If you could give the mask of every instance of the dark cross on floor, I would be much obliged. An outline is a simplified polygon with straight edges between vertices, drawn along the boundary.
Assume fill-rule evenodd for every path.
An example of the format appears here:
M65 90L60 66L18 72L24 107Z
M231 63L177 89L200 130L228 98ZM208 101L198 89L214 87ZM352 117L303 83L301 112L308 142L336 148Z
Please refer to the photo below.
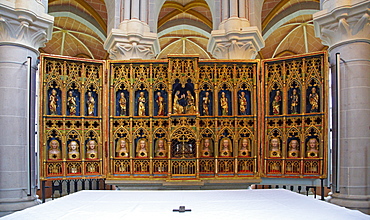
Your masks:
M185 209L185 206L179 206L179 209L173 209L173 212L177 212L182 213L187 211L191 211L191 209Z

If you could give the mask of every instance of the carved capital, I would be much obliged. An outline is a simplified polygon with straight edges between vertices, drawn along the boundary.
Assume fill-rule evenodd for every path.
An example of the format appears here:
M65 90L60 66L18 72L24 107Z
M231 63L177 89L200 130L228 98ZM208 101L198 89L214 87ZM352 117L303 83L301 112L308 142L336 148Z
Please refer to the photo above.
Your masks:
M8 44L9 45L20 45L28 48L38 53L38 48L45 46L45 43L51 38L52 34L53 21L53 17L49 15L41 13L36 15L34 12L28 10L24 10L16 8L12 8L10 5L0 4L0 45Z
M159 43L157 38L157 34L149 32L149 28L147 24L143 22L138 20L133 19L131 20L122 22L119 29L113 29L109 35L103 47L109 52L111 59L116 60L143 59L154 59L156 54L159 52Z
M327 10L323 10L314 14L314 20L315 30L316 36L322 40L323 44L333 48L338 45L350 42L363 41L370 43L370 24L369 26L370 18L370 1L365 1L355 5L350 5L342 6L335 8L330 11Z
M230 21L228 20L219 25L221 29L212 31L207 50L217 59L254 59L260 49L264 47L264 41L257 27L241 27L239 22L233 18L234 20Z

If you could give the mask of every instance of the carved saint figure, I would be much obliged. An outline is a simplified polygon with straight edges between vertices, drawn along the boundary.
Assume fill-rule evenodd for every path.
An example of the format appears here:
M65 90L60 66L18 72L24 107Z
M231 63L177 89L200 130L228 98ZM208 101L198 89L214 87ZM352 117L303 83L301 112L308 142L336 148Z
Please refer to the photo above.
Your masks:
M231 149L232 147L229 139L228 138L224 138L221 142L220 151L220 157L224 157L231 156Z
M156 156L157 157L166 157L167 153L165 145L165 143L164 139L159 139L157 143Z
M226 96L225 92L222 92L221 95L220 102L222 113L222 115L228 115L228 100Z
M89 140L87 144L86 158L89 159L96 159L98 158L96 146L96 141L94 140Z
M76 141L72 141L69 143L68 150L69 150L68 155L68 159L74 160L79 159L80 159L79 147L77 142Z
M310 112L318 112L319 104L319 96L317 92L316 93L316 89L314 86L311 90L311 94L309 96L309 102L311 106Z
M184 97L181 95L180 97L180 92L179 90L177 91L176 92L174 96L173 107L173 113L176 114L183 114L184 112L184 107L180 104L180 100Z
M57 100L58 102L57 91L54 89L52 89L49 99L49 106L50 114L52 115L56 115L57 113L57 105L58 107Z
M146 99L144 95L144 92L140 92L138 99L138 116L144 116L147 114L145 113L146 111L145 107Z
M318 145L317 139L315 138L311 138L307 143L307 157L313 158L311 157L314 157L315 158L319 156Z
M280 93L279 89L276 93L276 94L272 102L272 105L273 115L277 115L281 114L281 108L280 110L281 102L282 98L280 94Z
M157 92L157 97L156 102L158 106L158 111L157 115L160 116L166 115L165 114L165 101L163 97L162 96L161 92Z
M186 113L189 114L194 114L196 112L195 101L194 97L193 96L189 90L187 91L186 100L187 104L186 109Z
M87 102L88 116L94 116L95 102L95 100L93 96L91 91L88 92Z
M209 105L210 103L209 92L206 92L204 97L203 98L202 102L203 110L203 115L205 116L209 116Z
M239 152L238 155L241 156L245 157L249 156L250 153L249 148L249 142L247 138L243 138L241 142L241 144L239 148Z
M52 140L51 140L49 144L48 157L49 160L57 160L61 159L61 152L60 148L59 144L60 145L58 141L54 139Z
M297 90L298 89L293 89L292 94L290 97L291 101L291 104L290 109L292 114L298 114L299 97Z
M270 157L281 157L280 141L279 138L275 137L270 140Z
M76 115L76 107L77 109L76 99L73 95L73 91L71 90L68 92L67 105L69 112L70 115Z
M292 158L296 158L299 157L299 143L298 141L293 139L293 140L290 141L289 146L288 157Z
M145 139L140 139L138 142L136 150L136 154L138 154L135 156L143 158L144 157L148 157L148 154L147 143Z
M120 116L126 116L127 112L126 111L127 105L127 101L125 97L125 95L122 91L120 94L119 104L120 110Z
M205 138L203 142L203 145L201 151L201 155L204 157L208 157L212 156L212 152L211 141L209 138Z
M116 156L119 157L129 157L129 148L127 146L127 140L125 138L121 138L117 141L116 152Z
M247 114L246 109L247 111L247 100L245 96L245 92L243 92L245 91L241 92L239 99L239 110L241 115L245 115Z

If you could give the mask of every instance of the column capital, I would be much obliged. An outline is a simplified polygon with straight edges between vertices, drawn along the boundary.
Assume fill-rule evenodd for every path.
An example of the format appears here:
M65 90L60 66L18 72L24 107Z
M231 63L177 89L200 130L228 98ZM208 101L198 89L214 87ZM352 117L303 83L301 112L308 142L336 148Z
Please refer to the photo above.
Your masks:
M264 47L264 41L262 36L259 30L255 25L251 27L248 20L243 18L232 17L226 20L221 23L218 30L212 31L210 39L208 45L207 49L215 58L220 59L254 59L260 49Z
M158 40L156 33L151 33L149 27L146 23L136 19L122 21L118 29L112 29L103 47L109 52L111 59L116 60L143 59L154 59L156 54L159 52L160 48Z
M5 3L0 3L0 45L18 45L29 49L37 53L39 48L45 46L45 44L52 36L53 25L54 19L53 17L43 12L41 6L29 4L22 5L20 4L11 4L5 1Z
M370 24L369 26L370 18L370 1L359 1L355 4L342 4L338 5L332 4L328 5L324 10L318 12L313 15L314 21L315 32L317 37L321 39L323 44L329 46L329 51L336 47L340 45L352 42L365 42L370 43ZM330 4L329 0L326 4Z

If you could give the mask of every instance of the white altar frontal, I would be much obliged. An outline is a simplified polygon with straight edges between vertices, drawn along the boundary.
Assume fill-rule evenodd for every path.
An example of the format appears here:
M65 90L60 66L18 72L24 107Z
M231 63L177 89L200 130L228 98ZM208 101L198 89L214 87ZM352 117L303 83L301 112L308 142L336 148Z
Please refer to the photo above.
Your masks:
M167 191L163 190L151 191L127 191L123 190L111 191L82 191L36 206L19 211L4 217L3 219L20 219L24 220L29 219L77 219L162 219L193 219L201 219L205 220L210 219L289 219L311 219L309 220L328 219L344 220L353 219L370 219L370 216L362 213L358 211L345 208L286 190L280 189L249 189L247 190L189 190ZM185 206L185 209L191 209L191 211L179 212L173 209L179 209L179 206Z

